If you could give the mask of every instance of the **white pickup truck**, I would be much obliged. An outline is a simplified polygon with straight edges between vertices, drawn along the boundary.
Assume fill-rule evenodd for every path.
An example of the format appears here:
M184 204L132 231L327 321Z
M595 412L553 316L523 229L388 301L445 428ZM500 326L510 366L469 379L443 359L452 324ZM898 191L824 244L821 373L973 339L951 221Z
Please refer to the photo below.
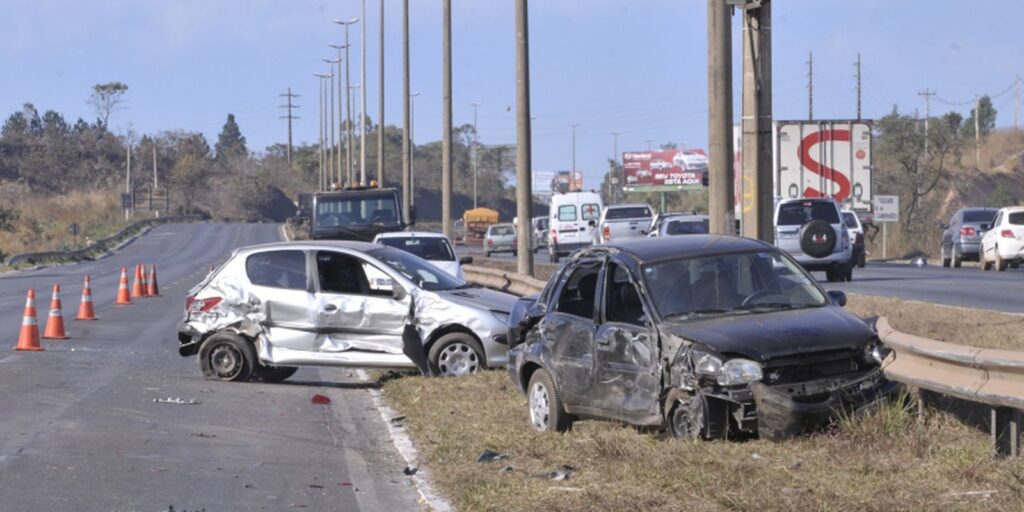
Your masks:
M632 238L640 238L645 236L647 229L650 225L653 214L650 207L645 204L622 204L606 206L600 217L598 231L600 239L597 243L607 243L613 241L620 241Z

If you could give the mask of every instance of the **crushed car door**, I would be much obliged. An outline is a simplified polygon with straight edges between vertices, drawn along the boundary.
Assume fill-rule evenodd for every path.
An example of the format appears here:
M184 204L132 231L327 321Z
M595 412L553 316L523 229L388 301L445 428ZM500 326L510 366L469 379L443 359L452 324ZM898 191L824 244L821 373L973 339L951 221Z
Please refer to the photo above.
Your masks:
M251 285L248 301L252 305L260 308L264 317L262 324L266 330L264 339L273 346L291 350L306 351L315 350L316 326L315 301L308 278L306 253L301 250L273 250L252 254L246 258L245 266L247 277ZM267 352L261 349L261 359L269 359Z
M378 267L357 256L333 251L318 251L316 255L317 281L317 324L319 333L318 350L322 352L341 352L353 350L394 354L402 354L402 335L409 310L409 296L405 295L401 301L394 298L392 277Z
M590 390L594 375L594 369L595 299L601 260L591 259L570 263L574 266L565 270L566 279L551 302L555 306L542 322L541 330L548 343L553 376L563 401L568 409L586 413L578 408L586 405L586 395Z
M656 336L643 305L639 289L624 266L609 261L604 274L602 321L596 333L596 369L597 375L591 394L593 407L602 409L605 416L634 424L660 424L658 400L660 385Z

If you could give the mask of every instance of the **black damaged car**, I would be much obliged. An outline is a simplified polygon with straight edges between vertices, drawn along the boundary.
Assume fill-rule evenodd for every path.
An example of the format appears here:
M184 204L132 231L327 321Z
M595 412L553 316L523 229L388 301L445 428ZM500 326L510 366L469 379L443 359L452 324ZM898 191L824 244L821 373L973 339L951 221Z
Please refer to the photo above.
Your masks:
M896 384L885 379L879 367L886 352L870 325L841 309L847 299L841 291L826 292L787 254L761 241L729 236L692 235L597 246L578 252L555 274L540 294L518 301L509 319L509 373L528 400L530 422L539 431L566 431L576 419L592 418L665 428L677 437L706 439L757 435L775 440L828 425L839 413L856 411L896 392Z

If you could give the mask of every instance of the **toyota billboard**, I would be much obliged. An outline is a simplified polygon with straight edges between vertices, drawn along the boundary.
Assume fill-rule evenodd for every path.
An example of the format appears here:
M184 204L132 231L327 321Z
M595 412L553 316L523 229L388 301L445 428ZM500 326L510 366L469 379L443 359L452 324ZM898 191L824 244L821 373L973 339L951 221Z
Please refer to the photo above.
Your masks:
M708 170L708 158L705 152L699 149L685 150L678 150L635 151L623 153L623 189L628 192L643 192L673 190L692 190L701 188L703 175Z

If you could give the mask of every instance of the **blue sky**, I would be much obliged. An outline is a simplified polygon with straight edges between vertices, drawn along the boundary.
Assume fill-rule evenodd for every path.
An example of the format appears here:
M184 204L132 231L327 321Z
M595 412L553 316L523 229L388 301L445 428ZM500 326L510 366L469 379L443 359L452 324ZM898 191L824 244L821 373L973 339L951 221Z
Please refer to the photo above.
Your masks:
M147 133L176 129L201 131L213 142L228 113L234 113L253 151L287 139L278 95L290 87L301 96L295 142L317 140L317 82L311 73L327 70L319 59L335 55L326 45L343 40L343 29L330 20L360 16L360 1L246 0L122 0L118 1L0 0L0 66L3 70L0 114L5 117L27 102L63 113L68 119L96 117L86 102L92 84L118 80L130 85L126 108L111 118L113 130ZM672 141L690 147L707 147L706 1L700 0L535 0L530 4L534 172L548 172L571 167L571 124L577 123L577 167L585 172L586 186L596 187L612 152L612 131L619 131L619 152ZM1020 20L1024 18L1024 1L775 0L773 7L774 118L798 120L807 116L806 60L814 52L815 118L855 117L854 62L859 51L863 61L863 118L881 117L896 104L906 113L925 106L917 92L927 87L939 91L932 113L955 109L966 114L971 106L949 106L1005 90L1024 69ZM514 24L512 0L453 0L454 117L457 124L472 122L472 102L478 102L481 143L514 143ZM412 88L422 93L416 100L416 138L420 143L441 137L441 0L411 0ZM386 0L386 123L401 125L401 1ZM368 0L368 111L376 118L379 89L377 81L378 0ZM1013 125L1013 90L995 99L998 126ZM739 18L734 18L734 65L739 68ZM358 83L358 52L352 53L352 83ZM357 51L361 22L350 30Z

